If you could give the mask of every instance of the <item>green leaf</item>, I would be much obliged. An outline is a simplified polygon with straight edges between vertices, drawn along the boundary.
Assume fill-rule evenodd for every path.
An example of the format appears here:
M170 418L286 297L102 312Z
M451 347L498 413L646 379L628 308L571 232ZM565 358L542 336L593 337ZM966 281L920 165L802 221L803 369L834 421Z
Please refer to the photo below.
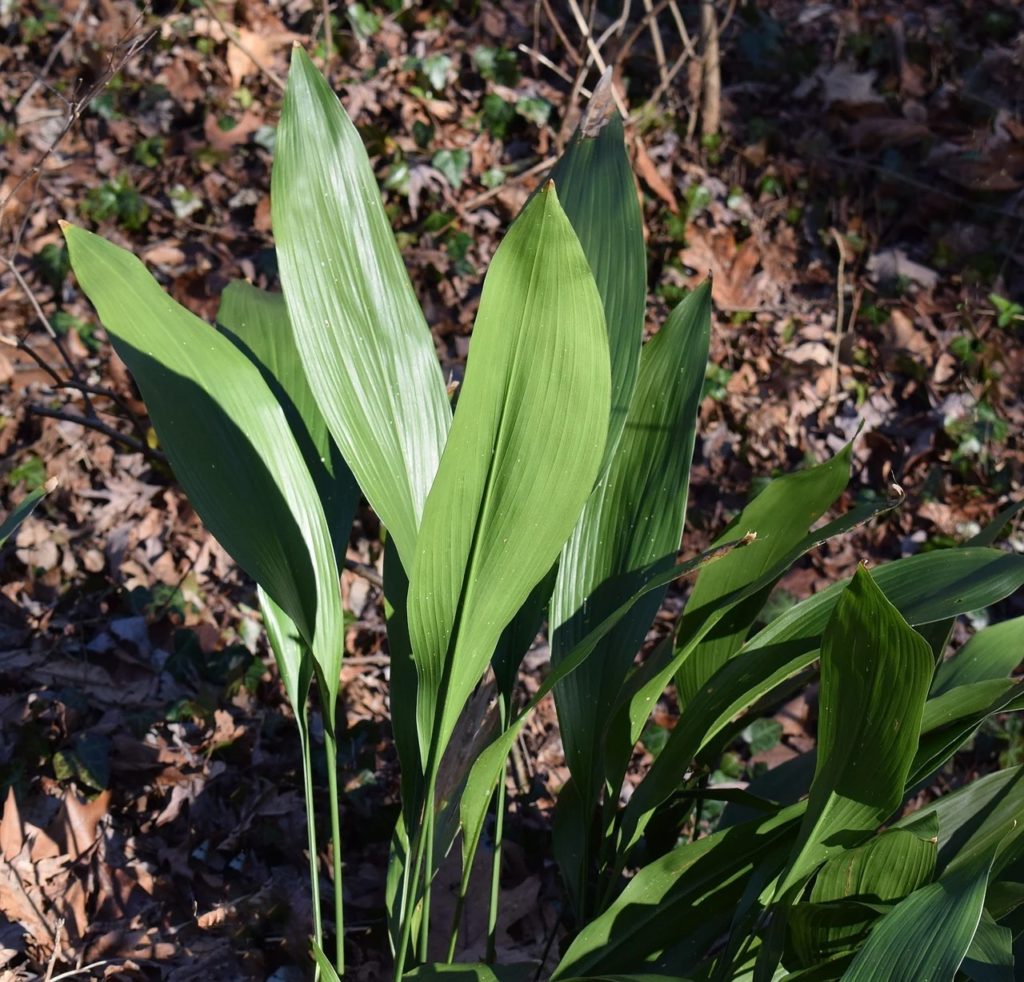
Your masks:
M534 977L535 969L534 965L526 965L440 964L421 966L404 974L402 978L421 980L421 982L443 982L448 979L472 980L472 982L527 982Z
M932 699L927 703L922 730L922 736L908 780L909 786L915 786L926 780L947 762L981 724L993 714L1014 709L1014 700L1019 697L1022 689L1020 682L994 679L961 686Z
M485 280L457 413L425 510L409 588L409 629L419 682L417 710L421 751L426 760L428 744L443 750L465 701L487 667L502 631L553 563L577 519L597 475L606 436L609 405L609 364L600 299L579 244L551 186L538 195L513 225L495 255Z
M504 772L505 759L533 709L557 684L581 666L604 637L635 605L647 592L657 589L718 559L726 548L744 547L747 540L738 540L725 546L715 548L666 571L661 571L660 564L628 576L633 585L633 592L618 608L614 609L573 649L572 654L551 670L527 705L507 727L478 757L471 770L460 806L464 856L474 855L482 832L487 809L498 780ZM621 592L618 584L612 583L613 593L617 595Z
M437 169L445 178L451 187L457 189L461 187L470 163L469 152L463 148L438 150L433 156L431 162L433 167Z
M1024 811L1024 768L1017 767L996 772L977 779L965 787L932 802L911 815L895 823L893 827L904 827L930 816L937 818L939 831L938 848L938 868L940 873L956 862L983 855L997 846L992 876L998 876L1004 868L1024 854L1024 825L1019 820Z
M631 403L636 380L643 333L647 283L646 254L637 189L625 145L623 124L614 104L610 76L598 83L584 116L564 152L549 174L557 189L560 202L579 239L594 276L604 309L611 364L611 412L602 470L606 468L616 449Z
M403 561L409 569L426 495L434 478L450 422L450 408L432 340L400 257L361 138L329 86L301 49L295 47L277 139L272 180L272 214L283 288L307 378L331 433L371 505L394 538Z
M359 496L359 489L330 434L306 378L283 296L264 291L242 281L233 281L224 289L217 315L218 326L258 368L284 410L317 488L332 533L336 562L343 566L353 516Z
M135 377L171 466L200 517L220 543L289 616L312 651L329 691L327 725L332 727L343 644L343 617L331 536L315 487L282 409L258 369L229 340L170 299L133 255L86 231L64 225L72 264L82 288L96 307L115 348Z
M937 696L963 685L990 680L1005 680L1024 659L1024 615L983 629L972 636L956 655L939 665L932 686L932 695Z
M818 760L800 835L787 871L775 895L781 897L819 864L855 844L890 815L900 803L917 745L934 662L928 644L908 625L862 566L839 598L822 638Z
M688 601L678 633L685 644L706 609L734 590L757 579L774 566L808 535L812 525L836 500L848 483L852 445L847 445L841 452L825 463L773 480L728 526L719 541L752 531L757 533L757 541L741 556L737 554L706 570L698 580ZM736 605L721 619L708 636L684 661L676 677L677 690L684 707L715 672L739 650L768 594L766 590Z
M0 549L4 546L9 538L13 535L24 521L29 517L46 494L53 490L57 485L57 478L52 478L43 485L29 492L25 497L8 515L0 525Z
M1014 982L1016 975L1014 971L1015 963L1013 948L1013 934L1011 930L996 923L987 911L983 910L978 927L961 967L961 972L975 982Z
M643 349L637 387L618 450L605 477L594 490L563 552L551 604L551 663L557 666L605 615L628 597L628 591L613 598L603 591L599 608L591 606L595 591L605 582L660 562L667 568L674 562L682 534L700 394L710 338L710 287L706 284L681 302L658 334ZM661 590L649 593L607 636L589 658L586 671L573 673L557 690L556 699L567 763L587 803L595 798L602 779L601 748L609 717L622 685L665 593Z
M870 906L901 900L910 893L931 881L936 866L938 822L933 819L907 829L890 830L861 846L846 851L826 863L817 874L810 892L809 902L796 905L789 913L788 926L801 963L808 966L854 949L870 923L879 915Z
M313 673L313 662L292 619L278 606L261 586L257 591L265 627L284 688L297 720L303 719Z
M681 846L640 870L605 912L584 927L567 950L551 979L561 980L585 973L628 971L678 945L682 949L674 953L675 967L697 965L707 948L727 931L736 905L753 870L762 864L783 863L785 851L780 849L794 832L802 804L765 819L746 823Z
M985 895L996 846L951 866L939 880L914 892L878 922L843 977L846 982L876 982L953 979L971 945L981 917Z
M311 952L317 967L322 974L321 977L325 982L341 982L337 972L330 960L320 947L315 941L311 941Z
M688 767L693 757L705 747L743 710L780 683L806 668L817 656L817 642L809 650L800 646L775 646L750 657L737 657L726 662L708 681L688 706L650 770L632 794L620 825L621 848L627 850L638 841L655 808L676 790L679 775ZM610 745L633 747L653 706L682 661L730 608L766 590L799 556L834 535L848 530L893 507L893 503L860 505L803 540L759 577L704 606L687 643L663 664L651 659L628 681L611 723Z

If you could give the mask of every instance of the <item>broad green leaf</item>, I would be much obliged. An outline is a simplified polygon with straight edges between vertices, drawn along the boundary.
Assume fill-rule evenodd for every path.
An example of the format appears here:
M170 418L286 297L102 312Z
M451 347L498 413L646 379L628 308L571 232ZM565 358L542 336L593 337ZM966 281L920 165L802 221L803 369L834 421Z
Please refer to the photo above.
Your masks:
M697 964L709 946L727 930L750 873L762 863L782 864L786 849L779 850L795 830L801 806L795 806L777 815L740 825L681 846L640 870L604 913L587 924L574 939L552 976L553 981L589 973L628 971L646 962L654 962L672 948L675 967Z
M744 547L748 542L744 539L716 547L667 571L662 571L660 563L647 570L631 574L628 578L633 584L633 592L619 607L614 609L573 650L572 654L551 670L527 705L507 727L478 757L470 773L460 805L464 856L474 856L482 832L487 809L498 780L504 772L505 760L529 715L541 700L561 681L581 666L604 637L635 605L648 591L655 590L716 560L728 549ZM613 581L611 593L614 597L623 595L622 588Z
M408 569L427 493L434 478L450 422L450 410L434 346L399 253L360 136L323 77L301 49L295 48L276 142L272 182L272 216L283 290L308 380L327 425L364 493L395 541Z
M802 882L817 865L865 837L893 812L900 803L919 738L922 716L934 665L929 645L909 626L862 566L855 574L836 605L822 636L820 706L817 738L818 760L800 835L777 895L783 897L792 885Z
M936 865L938 822L932 815L903 828L888 830L861 846L847 850L825 863L816 875L809 896L810 901L822 902L860 896L868 900L884 902L901 899L931 880Z
M698 580L688 601L679 630L680 639L685 645L704 612L722 598L743 585L755 581L806 538L812 526L840 495L849 481L852 445L848 445L829 461L773 480L728 526L719 541L753 530L758 538L745 556L732 556L704 572ZM685 706L715 672L738 651L767 596L770 583L762 594L756 594L737 604L721 618L711 632L688 656L677 673L676 684L681 705Z
M911 828L890 830L860 846L846 851L825 863L816 875L807 902L796 905L788 914L788 926L795 949L802 963L809 966L853 949L869 924L878 916L872 905L902 900L905 896L931 881L935 868L937 849L937 821L933 820Z
M343 644L343 623L337 570L328 525L313 482L284 413L258 369L229 340L170 299L133 255L86 231L64 225L71 262L81 286L96 307L116 349L135 377L172 468L210 532L295 624L304 642L310 647L328 690L327 725L332 727Z
M600 298L576 236L560 208L555 190L551 185L532 201L500 244L486 276L457 413L425 510L410 580L409 627L419 680L417 711L421 752L426 761L428 743L443 750L466 699L487 667L503 630L553 563L577 519L597 475L606 436L609 401L609 363Z
M952 616L991 605L1016 591L1024 582L1024 557L992 548L964 548L934 551L905 558L878 567L872 575L887 597L909 623L916 626L947 619ZM745 645L744 650L748 651L798 639L815 645L836 602L849 581L845 580L834 584L785 612L764 628Z
M620 862L624 862L625 852L637 842L656 807L673 793L678 785L678 777L689 765L691 761L739 712L783 681L802 670L816 658L800 648L795 650L771 649L756 659L738 658L726 662L691 701L652 766L629 800L620 828ZM626 758L640 735L645 719L680 664L730 608L761 592L805 552L831 537L865 522L892 507L893 503L859 506L809 536L756 579L705 605L694 622L696 626L685 645L676 651L673 658L648 673L646 666L638 670L643 683L627 682L610 725L608 755L618 752ZM620 776L625 763L620 759Z
M1005 680L1024 659L1024 615L980 630L951 658L939 665L932 686L932 695L937 696L965 684L995 679Z
M974 982L1013 982L1016 978L1012 931L998 924L984 909L976 932L961 967L961 972Z
M996 772L974 780L969 785L930 803L911 815L895 823L893 827L903 827L932 815L938 818L939 838L938 868L941 873L955 863L967 861L980 856L987 856L992 848L996 848L993 876L998 876L1005 867L1019 859L1024 852L1024 823L1019 820L1024 811L1024 768L1018 767Z
M985 895L996 846L992 845L988 850L972 855L968 860L951 865L939 880L914 892L878 922L843 977L848 982L903 982L953 979L971 945L981 917Z
M678 787L678 777L702 749L710 744L730 721L780 684L805 669L818 659L821 635L836 602L850 581L846 579L794 606L761 631L705 685L671 733L669 740L629 801L623 820L622 841L626 847L636 842L655 807ZM962 549L928 553L882 565L871 576L908 622L913 625L946 619L999 601L1024 582L1024 559L993 549ZM629 703L633 740L671 672L671 664L638 689ZM793 553L784 562L786 566L796 557ZM824 538L830 533L827 526L820 534Z
M45 495L54 489L57 485L57 478L51 478L43 486L32 491L13 509L0 525L0 549L4 546L8 540L31 514Z
M642 339L647 288L646 256L636 184L625 147L623 124L613 102L610 76L600 81L575 133L549 175L558 190L559 201L575 231L592 271L603 304L611 364L611 408L608 434L601 471L605 470L616 450L633 394Z
M603 614L589 605L597 588L609 580L661 561L667 567L673 563L682 535L698 409L710 338L710 289L707 284L688 296L674 311L660 332L644 347L635 395L617 452L608 471L590 497L562 555L552 600L550 622L552 665L561 663ZM588 659L586 671L572 673L555 693L567 763L588 808L595 800L602 782L601 747L613 705L663 597L664 589L650 593L612 630ZM616 606L627 597L603 596L603 607Z

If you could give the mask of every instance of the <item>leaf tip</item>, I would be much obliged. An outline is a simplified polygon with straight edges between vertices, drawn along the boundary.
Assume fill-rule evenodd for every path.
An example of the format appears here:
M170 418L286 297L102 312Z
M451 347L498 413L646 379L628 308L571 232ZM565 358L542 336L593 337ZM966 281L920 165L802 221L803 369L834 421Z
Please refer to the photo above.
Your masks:
M612 87L612 69L610 65L603 73L595 87L589 103L580 122L579 131L582 137L591 139L596 138L607 125L618 113Z

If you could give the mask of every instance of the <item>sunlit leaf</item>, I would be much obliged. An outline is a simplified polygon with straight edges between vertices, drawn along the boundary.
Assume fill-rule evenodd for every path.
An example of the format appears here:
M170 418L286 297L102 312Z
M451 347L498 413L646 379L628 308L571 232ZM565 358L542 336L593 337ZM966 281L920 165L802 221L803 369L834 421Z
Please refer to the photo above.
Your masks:
M283 411L257 367L230 341L169 298L135 256L86 231L65 224L72 265L83 289L95 306L115 348L136 379L165 452L190 501L211 532L294 623L315 657L329 691L325 704L331 726L343 644L343 623L337 570L329 531L317 491Z
M787 874L779 888L780 896L822 862L863 839L896 809L902 798L907 777L917 746L923 713L934 664L929 646L906 622L863 567L858 570L837 603L822 636L818 758L807 810Z
M295 47L277 139L272 180L272 217L283 288L307 378L331 433L365 495L394 539L407 567L410 563L426 496L434 478L450 421L450 410L434 346L394 239L362 141L331 89L301 48Z
M409 628L419 681L417 712L421 751L426 760L428 743L443 749L466 699L486 669L502 631L550 567L576 521L597 474L606 437L610 387L607 348L600 300L580 244L560 208L553 186L538 195L512 227L494 257L486 277L455 421L427 502L409 588Z

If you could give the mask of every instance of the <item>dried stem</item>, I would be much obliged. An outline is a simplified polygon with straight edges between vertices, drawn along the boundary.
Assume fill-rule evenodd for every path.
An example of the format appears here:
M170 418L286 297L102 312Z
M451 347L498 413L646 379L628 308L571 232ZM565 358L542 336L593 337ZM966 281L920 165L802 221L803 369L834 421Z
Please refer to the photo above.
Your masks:
M701 22L701 45L703 65L703 75L701 117L701 133L706 137L718 134L721 127L721 76L718 21L713 0L702 0L700 8Z

